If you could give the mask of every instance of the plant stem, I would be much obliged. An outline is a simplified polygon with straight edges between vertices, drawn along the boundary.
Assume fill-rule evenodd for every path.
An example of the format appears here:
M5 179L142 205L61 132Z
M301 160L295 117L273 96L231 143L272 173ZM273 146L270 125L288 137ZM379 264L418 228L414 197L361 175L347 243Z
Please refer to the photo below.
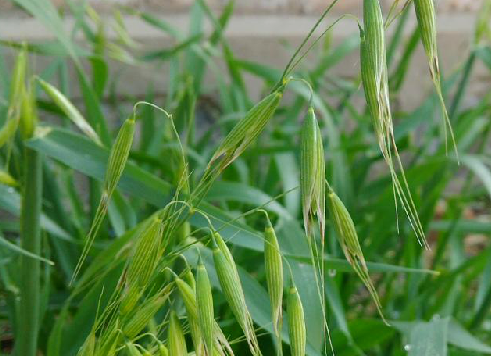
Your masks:
M36 354L38 333L39 329L40 297L40 261L27 256L21 256L21 269L20 294L21 298L19 306L19 330L18 337L16 341L18 355L27 356L35 356ZM39 153L28 148L25 148L24 173L24 188L22 200L21 223L21 245L23 249L36 255L40 255L41 244L40 227L40 219L42 196L42 161Z

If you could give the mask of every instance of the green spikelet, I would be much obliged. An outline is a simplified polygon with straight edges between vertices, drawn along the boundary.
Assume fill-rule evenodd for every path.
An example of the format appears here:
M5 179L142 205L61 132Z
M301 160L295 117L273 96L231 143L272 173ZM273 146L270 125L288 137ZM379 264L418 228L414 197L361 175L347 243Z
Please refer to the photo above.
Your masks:
M348 261L367 288L375 303L378 311L385 323L387 323L383 315L381 305L377 293L369 276L364 256L360 246L357 233L352 219L349 213L343 203L331 188L329 188L328 195L328 203L331 217L339 242Z
M291 356L305 356L306 344L306 330L303 307L296 287L292 284L292 285L289 291L287 299L287 305L288 321L290 341Z
M198 310L198 317L201 334L203 338L207 356L212 356L215 336L214 335L214 321L213 299L211 291L211 286L208 274L203 264L200 259L197 269L197 287L196 291Z
M221 236L215 232L212 237L215 244L213 251L213 255L215 267L222 290L229 305L243 331L249 345L250 350L253 355L261 355L254 329L253 323L246 304L243 290L235 263L231 254Z
M445 104L441 87L441 78L439 64L437 45L437 40L436 21L435 10L433 0L414 0L414 4L419 30L424 48L429 61L429 69L437 94L439 98L444 119L445 139L446 146L448 139L448 135L447 131L449 131L455 152L458 158L458 152L453 131Z
M364 30L360 28L361 42L361 75L367 104L372 120L379 147L388 166L393 183L393 191L397 211L397 202L400 202L404 210L420 244L428 248L425 236L405 175L404 170L395 142L390 106L386 61L383 18L380 5L378 0L364 0ZM400 170L402 181L400 181L395 169L394 159Z
M86 239L85 245L72 277L72 283L76 278L87 256L100 227L107 212L109 201L113 193L122 174L127 161L133 140L135 127L135 116L133 115L125 121L119 131L114 144L111 149L108 161L108 167L106 171L103 187L103 192L92 224Z
M275 232L271 223L268 218L268 224L265 230L265 242L264 246L265 266L267 284L270 301L272 309L272 316L274 333L278 341L278 349L281 355L281 348L282 342L281 337L283 313L283 268L282 259L278 242Z

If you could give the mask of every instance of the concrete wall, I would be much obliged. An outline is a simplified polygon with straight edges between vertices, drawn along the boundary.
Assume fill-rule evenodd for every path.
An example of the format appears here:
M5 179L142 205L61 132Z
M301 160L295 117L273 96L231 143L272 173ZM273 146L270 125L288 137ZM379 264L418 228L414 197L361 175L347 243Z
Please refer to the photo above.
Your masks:
M283 44L286 40L292 47L299 43L331 0L236 0L236 12L225 33L238 58L256 61L279 68L283 68L292 52ZM438 5L438 31L440 55L443 72L449 73L463 63L471 42L479 0L439 0ZM91 0L90 2L102 15L106 14L110 19L111 8L118 4L123 4L150 11L185 32L189 25L187 13L192 0L111 0L101 1ZM14 7L11 3L5 0L0 0L0 38L6 40L17 40L40 41L52 39L53 35L39 23ZM122 85L121 90L131 95L137 95L145 92L149 82L154 82L158 91L165 91L166 76L165 69L149 66L134 68L130 66L119 65L111 69L118 71L122 83L131 83L131 85ZM420 45L410 69L410 79L404 86L400 103L403 108L416 107L432 88L428 73L426 58ZM141 49L160 48L171 45L171 38L129 15L125 20L128 31L141 45ZM490 80L487 69L479 65L475 73L465 105L472 105L480 99L489 88ZM348 12L357 15L361 13L361 0L340 0L324 23L329 24L340 15ZM358 54L354 53L333 69L333 74L349 77L357 74L359 70ZM338 44L351 34L358 31L354 20L347 19L340 22L333 31L333 41ZM219 11L227 0L206 0L214 10ZM250 79L249 83L253 91L258 91L258 81ZM66 21L67 31L72 27L74 21L67 17ZM40 68L46 64L45 58L37 58ZM54 0L57 6L64 8L63 0ZM390 5L391 1L383 0L385 11ZM408 31L414 26L414 18L412 18Z

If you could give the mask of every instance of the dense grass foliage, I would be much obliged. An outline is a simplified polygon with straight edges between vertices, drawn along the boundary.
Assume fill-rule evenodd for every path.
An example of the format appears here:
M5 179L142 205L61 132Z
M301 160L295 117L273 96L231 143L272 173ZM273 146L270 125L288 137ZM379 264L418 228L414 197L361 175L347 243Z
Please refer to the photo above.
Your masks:
M103 19L84 1L67 1L67 14L76 18L73 31L64 31L62 17L48 0L12 0L55 33L56 41L45 43L0 42L0 74L3 86L0 114L0 352L22 356L117 355L406 355L491 355L491 255L490 234L491 157L489 150L491 96L487 93L476 106L463 107L474 67L481 61L491 71L490 1L484 1L466 61L452 72L442 73L439 64L432 0L409 1L401 12L395 5L388 14L381 13L378 0L363 0L365 19L357 21L361 30L335 46L324 40L334 25L321 22L338 0L334 0L283 69L237 58L224 33L233 13L232 0L217 14L202 0L197 0L190 9L190 29L185 33L149 13L119 7L110 19ZM408 113L390 107L394 99L405 100L399 93L408 73L417 46L424 46L434 87L419 107ZM111 70L115 63L132 72L155 67L155 77L166 76L165 96L156 96L154 83L148 80L145 99L131 97L118 73ZM123 16L134 16L172 37L175 44L146 51L127 34ZM348 55L360 50L360 76L350 79L337 77L332 69ZM261 98L252 97L243 77L252 75L262 80ZM33 70L38 57L47 57L52 63L41 71ZM13 69L6 64L13 53L16 59ZM411 28L410 15L420 20ZM77 88L81 101L71 95ZM106 35L114 30L116 40Z

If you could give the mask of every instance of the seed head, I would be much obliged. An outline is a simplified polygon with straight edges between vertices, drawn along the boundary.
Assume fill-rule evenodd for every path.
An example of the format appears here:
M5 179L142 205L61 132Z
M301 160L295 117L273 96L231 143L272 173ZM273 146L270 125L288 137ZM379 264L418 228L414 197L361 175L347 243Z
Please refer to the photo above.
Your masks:
M197 298L198 312L199 326L206 350L207 355L212 356L215 336L214 335L214 319L213 300L211 292L211 286L206 269L200 259L197 269Z
M366 264L365 260L358 238L354 223L348 211L342 202L332 189L329 189L328 196L328 204L333 225L335 229L338 240L348 261L358 275L369 291L383 320L385 321L378 295L371 281Z
M265 266L267 284L269 297L271 302L273 326L274 332L279 341L279 345L281 345L282 318L283 310L282 306L283 302L283 270L282 259L279 246L275 232L271 223L268 218L268 224L265 230L265 242L264 246Z
M108 163L103 186L104 188L95 216L88 234L86 238L86 242L81 256L78 262L72 277L72 283L78 274L85 260L107 212L109 201L113 193L122 174L126 164L132 144L133 140L135 125L135 117L133 116L126 120L119 131L114 144L111 149L109 156Z
M287 305L288 321L290 341L291 356L304 356L306 348L306 330L304 316L304 312L300 297L296 288L293 284L289 291L287 299Z
M126 272L125 281L126 291L121 302L120 311L123 316L130 312L143 293L145 288L149 281L154 271L159 259L159 250L163 229L162 221L156 217L152 217L147 228L143 230L137 238L136 245L132 256L128 264Z
M161 308L164 304L169 296L172 290L172 285L168 285L159 293L155 296L146 301L146 303L134 313L134 315L126 321L123 327L123 333L127 338L132 339L136 337L145 327L148 323Z
M405 175L404 170L395 142L390 106L385 53L384 28L381 8L378 0L364 0L364 31L360 26L361 44L361 75L368 108L371 115L379 147L388 166L393 183L393 190L397 214L397 201L400 202L421 245L427 246L423 229L418 216ZM395 164L399 167L402 178L402 183L395 170Z
M303 212L304 226L306 232L310 237L312 233L312 227L311 217L316 214L319 222L322 239L324 238L325 224L325 165L324 152L321 133L316 118L314 109L310 108L304 122L302 130L301 155L301 195Z
M186 282L182 279L176 276L175 281L180 293L185 306L187 315L187 319L189 324L194 347L197 355L202 355L204 352L204 346L198 318L198 306L196 296L196 292L194 276L190 273L186 273L184 278L186 278Z
M429 61L429 69L437 94L439 98L444 119L443 123L445 131L445 142L447 145L447 130L450 131L451 137L456 155L458 158L458 153L453 131L442 94L437 45L436 16L433 0L415 0L414 4L419 30L424 48Z
M178 317L175 311L171 311L170 320L168 330L168 346L170 355L187 355L187 351L185 339L184 335L183 330Z
M235 263L231 254L221 236L216 231L213 235L215 245L213 249L213 255L215 267L222 290L229 305L244 333L248 342L250 350L253 355L261 355L254 329L253 323L246 304L243 290Z

